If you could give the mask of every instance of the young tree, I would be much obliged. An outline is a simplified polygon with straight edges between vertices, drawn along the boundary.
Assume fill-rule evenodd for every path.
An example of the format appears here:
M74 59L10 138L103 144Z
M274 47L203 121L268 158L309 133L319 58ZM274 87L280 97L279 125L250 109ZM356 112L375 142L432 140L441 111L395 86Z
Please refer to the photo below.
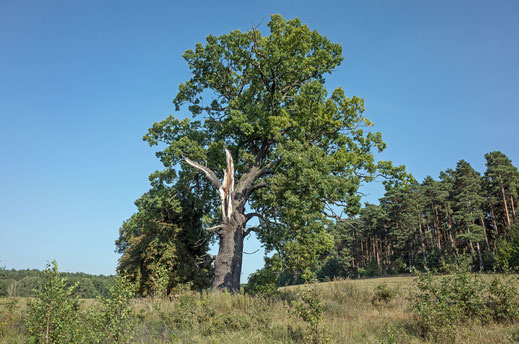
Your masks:
M220 198L219 204L212 202L208 230L215 233L219 240L219 252L215 259L213 289L238 290L240 283L244 237L254 230L268 250L275 250L296 268L305 269L296 263L314 259L316 253L330 248L334 242L325 229L333 216L326 208L340 206L351 212L359 209L358 187L363 182L370 181L379 173L397 175L404 169L394 169L390 162L375 162L372 151L385 149L380 133L367 132L362 129L373 124L363 116L364 104L362 98L346 96L340 87L329 95L324 86L326 74L331 73L342 61L342 48L295 19L287 21L278 15L273 15L269 23L270 35L264 36L256 29L246 32L236 31L217 37L209 35L205 44L197 43L195 50L187 50L184 55L192 75L188 81L181 83L174 101L177 111L186 103L195 120L170 117L152 126L144 138L150 145L167 144L166 148L157 154L168 170L179 166L186 173L202 172L208 180L202 190ZM259 225L247 229L246 224L255 217L259 217Z

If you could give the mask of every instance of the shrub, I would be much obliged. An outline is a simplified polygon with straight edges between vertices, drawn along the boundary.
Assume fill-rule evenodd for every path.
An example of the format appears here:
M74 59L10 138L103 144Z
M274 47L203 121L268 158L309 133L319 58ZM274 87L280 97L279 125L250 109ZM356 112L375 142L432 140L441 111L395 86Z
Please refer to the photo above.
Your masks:
M494 275L492 279L488 284L487 293L488 298L486 307L488 311L488 315L495 321L500 322L512 322L519 319L519 303L518 299L519 292L517 288L518 282L519 282L517 276L507 275Z
M372 304L374 304L382 302L386 303L386 304L393 299L396 294L396 291L388 287L387 284L383 283L376 286L372 300Z
M315 283L309 283L297 289L294 300L291 303L291 308L289 309L289 313L305 321L308 326L308 328L303 338L305 342L316 343L324 343L330 340L326 337L323 330L320 326L320 323L325 304L321 301L317 287Z
M282 270L282 262L278 255L274 255L273 257L265 257L265 265L263 269L258 270L249 277L248 283L245 289L245 292L251 295L260 295L271 296L276 294L278 289L278 281L280 274Z
M500 267L505 270L510 269L515 270L519 270L519 222L516 222L511 229L509 238L502 238L498 241L497 246L496 259Z
M435 337L446 335L450 336L454 335L454 326L470 320L486 321L491 320L500 322L518 319L519 315L519 303L518 305L516 283L512 283L513 276L504 278L496 275L489 281L485 283L480 274L471 274L469 259L464 259L457 266L444 268L451 273L444 276L438 276L431 273L418 273L415 281L418 291L414 299L414 308L418 316L425 334L429 334Z
M441 329L447 326L454 325L465 320L477 318L484 314L484 301L482 296L482 292L485 288L483 283L479 275L474 275L470 273L470 266L466 260L462 263L454 268L449 275L443 276L435 276L430 272L417 274L416 283L419 291L415 298L414 308L421 319L423 327L426 332L435 332L436 329Z
M84 334L86 342L93 343L130 343L132 338L132 320L131 315L132 311L130 303L135 293L135 286L125 279L125 277L117 276L112 286L109 290L109 298L98 298L99 306L91 308L89 312L85 315L85 321L83 325L86 329Z
M26 322L31 341L35 343L69 343L80 342L78 330L79 323L78 318L78 297L74 295L75 285L67 287L66 279L59 276L57 261L52 261L52 263L47 265L44 271L44 277L43 284L35 292L36 299L30 301L28 305L27 318Z

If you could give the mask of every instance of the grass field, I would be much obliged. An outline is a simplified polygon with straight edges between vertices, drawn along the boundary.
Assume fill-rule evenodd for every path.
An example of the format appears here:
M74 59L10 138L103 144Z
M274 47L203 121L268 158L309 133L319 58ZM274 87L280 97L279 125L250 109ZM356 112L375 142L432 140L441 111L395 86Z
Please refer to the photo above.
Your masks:
M519 327L513 323L498 324L493 322L483 323L476 321L458 325L448 339L431 339L422 335L417 318L412 311L413 277L389 277L358 280L337 281L319 284L314 287L324 306L320 322L314 327L295 314L291 302L306 286L283 287L279 296L266 298L239 294L182 292L169 299L137 299L132 302L132 343L309 343L313 342L346 343L430 343L434 342L465 343L519 343ZM24 320L26 299L0 298L0 343L28 343ZM374 299L379 285L384 285L391 295L387 301ZM82 308L86 309L97 301L82 299Z

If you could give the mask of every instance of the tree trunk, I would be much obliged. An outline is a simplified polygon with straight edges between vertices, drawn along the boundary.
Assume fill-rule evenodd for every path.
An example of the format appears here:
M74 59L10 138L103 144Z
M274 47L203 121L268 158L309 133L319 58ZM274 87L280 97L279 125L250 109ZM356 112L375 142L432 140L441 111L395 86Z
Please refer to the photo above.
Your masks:
M452 220L450 214L450 213L447 208L446 211L448 222L448 227L449 237L451 241L453 248L456 249L456 243L455 238L453 234L453 229Z
M493 223L494 230L495 236L494 241L493 239L494 252L496 249L496 243L498 239L499 235L498 226L496 220L496 218L494 214L493 210L491 210L491 215Z
M479 242L476 242L476 246L479 260L479 269L481 273L483 270L483 261L480 248Z
M504 186L502 184L501 186L501 190L504 204L506 217L508 226L508 228L511 228L511 222L509 214L508 206L505 194ZM501 178L501 175L498 176Z
M484 230L485 240L487 249L490 249L488 238L486 227L484 221L484 219L482 215L480 215L480 218L481 224Z
M215 274L212 286L214 290L219 290L226 289L230 291L235 291L240 289L240 279L242 267L244 230L245 224L245 216L235 211L231 216L227 223L223 224L222 228L218 233L220 238L219 251L215 261Z
M427 267L426 252L426 248L424 240L424 235L422 229L422 222L421 217L422 216L418 215L419 227L419 231L422 249L422 253L424 265L424 267Z
M433 206L434 211L433 215L433 219L435 230L437 237L437 246L440 251L442 250L441 237L440 227L439 222L438 210L436 206Z
M221 182L212 170L186 157L183 158L188 164L202 172L217 189L221 203L221 224L207 229L219 235L219 252L215 259L215 274L212 287L214 291L225 289L232 291L239 291L243 254L243 239L253 228L245 230L245 226L248 220L255 216L262 216L255 213L245 215L244 211L247 200L254 191L266 186L265 182L255 183L259 177L272 173L269 163L261 167L263 159L266 155L269 144L265 143L256 157L256 162L240 179L235 185L233 160L230 152L225 148L227 165Z

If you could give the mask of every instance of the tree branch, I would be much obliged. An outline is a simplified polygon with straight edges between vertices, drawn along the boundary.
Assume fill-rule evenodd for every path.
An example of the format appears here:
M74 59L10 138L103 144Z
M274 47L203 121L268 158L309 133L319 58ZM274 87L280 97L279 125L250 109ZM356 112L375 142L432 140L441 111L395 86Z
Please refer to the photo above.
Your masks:
M253 212L255 213L250 213L245 215L246 220L245 223L246 223L251 219L255 217L258 217L264 221L265 221L265 219L262 214L257 213Z
M260 183L253 185L249 190L249 195L256 191L257 190L264 187L266 187L269 185L265 182L260 182Z
M245 230L244 233L244 237L245 237L251 233L249 232L255 231L259 229L259 226L254 226L256 227L251 227Z
M223 225L221 224L216 226L215 226L205 229L208 231L212 232L216 232L217 230L218 229L223 227Z
M212 182L215 187L216 187L218 191L222 186L220 181L212 170L195 162L188 158L183 156L184 160L190 165L195 168L204 173L208 179Z

